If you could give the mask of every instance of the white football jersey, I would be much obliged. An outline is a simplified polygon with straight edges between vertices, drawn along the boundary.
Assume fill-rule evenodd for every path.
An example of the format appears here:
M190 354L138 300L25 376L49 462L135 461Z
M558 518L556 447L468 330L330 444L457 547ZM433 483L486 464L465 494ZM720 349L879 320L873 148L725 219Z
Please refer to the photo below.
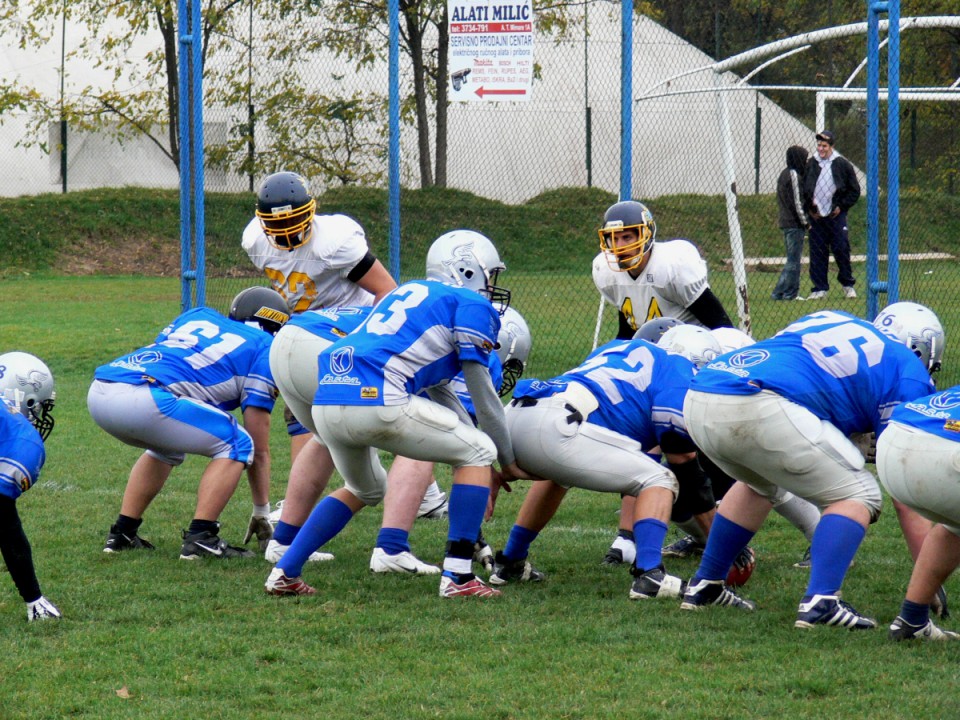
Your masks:
M329 215L316 215L312 221L312 237L308 243L289 251L276 248L265 235L258 219L254 217L243 232L242 246L256 267L263 271L270 281L272 287L284 297L292 314L298 314L309 309L321 309L325 307L372 306L374 296L346 278L369 250L363 229L356 221L342 214Z
M594 283L606 302L612 305L628 319L634 330L650 319L666 316L676 318L682 322L703 326L687 308L708 288L707 265L694 244L684 238L655 242L648 264L638 278L633 279L628 272L611 270L603 251L594 258L592 271Z

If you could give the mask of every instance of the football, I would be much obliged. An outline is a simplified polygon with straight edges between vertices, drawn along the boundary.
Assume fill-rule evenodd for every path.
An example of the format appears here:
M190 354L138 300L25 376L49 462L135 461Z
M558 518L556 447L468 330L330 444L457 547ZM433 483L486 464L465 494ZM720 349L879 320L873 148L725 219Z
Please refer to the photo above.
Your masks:
M752 575L756 566L756 555L752 547L746 546L738 555L730 569L725 582L734 589L745 585Z

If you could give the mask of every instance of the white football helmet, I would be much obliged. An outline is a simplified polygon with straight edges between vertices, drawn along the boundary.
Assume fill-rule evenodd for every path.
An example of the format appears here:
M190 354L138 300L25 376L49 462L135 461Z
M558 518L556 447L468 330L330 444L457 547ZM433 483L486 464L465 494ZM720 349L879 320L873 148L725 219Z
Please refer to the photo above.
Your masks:
M504 397L512 391L517 381L521 377L532 346L532 338L528 325L520 313L513 308L503 308L500 332L498 336L497 353L501 361L503 370L503 384L499 392L500 397Z
M874 324L880 331L907 346L918 356L931 373L940 369L945 342L945 333L939 319L933 311L925 306L914 302L898 302L885 307L874 320Z
M667 330L656 344L670 353L680 355L688 359L698 368L712 361L722 353L720 344L709 331L702 327L686 324L682 324Z
M31 422L45 441L54 427L54 420L51 413L55 403L56 394L53 375L45 363L33 355L23 352L10 352L0 355L0 394Z
M510 291L496 286L499 273L506 269L494 245L487 237L476 231L461 229L446 233L435 240L429 249L426 260L426 278L446 284L473 290L487 297L494 303L498 305L501 313L510 305Z
M725 354L752 345L756 342L749 334L737 328L729 327L719 327L709 331L717 341L721 348L721 354Z

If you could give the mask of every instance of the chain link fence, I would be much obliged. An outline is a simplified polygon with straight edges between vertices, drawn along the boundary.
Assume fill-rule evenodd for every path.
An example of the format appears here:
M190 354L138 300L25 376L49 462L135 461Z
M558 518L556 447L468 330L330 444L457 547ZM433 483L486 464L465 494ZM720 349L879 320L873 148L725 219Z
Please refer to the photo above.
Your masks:
M514 305L527 317L535 339L529 374L546 377L579 362L595 343L615 336L616 309L602 307L591 279L590 261L599 249L596 231L606 207L617 199L620 177L620 4L603 0L567 10L563 26L534 27L535 80L529 102L450 103L444 124L446 163L438 163L435 98L439 25L423 33L428 124L415 125L415 69L409 54L401 53L402 135L401 279L420 276L428 243L447 230L463 225L485 233L501 247L509 270L502 280L514 290ZM724 193L729 181L723 161L726 138L730 137L749 294L744 298L755 336L766 337L807 311L829 307L865 314L865 198L848 215L859 298L843 299L831 257L831 292L824 302L774 302L769 296L781 269L784 242L777 221L775 184L791 144L814 150L817 90L841 85L857 68L836 65L836 57L863 57L863 35L832 39L828 54L814 46L737 85L749 66L718 76L710 69L711 57L643 15L633 19L633 198L646 202L656 217L659 238L686 237L697 243L709 262L711 284L733 318L738 306ZM387 259L387 67L383 58L357 63L375 37L385 44L386 29L376 16L331 18L329 3L301 3L293 15L264 0L249 0L210 34L204 70L204 121L207 192L248 194L252 218L254 186L263 175L284 168L310 177L322 212L346 212L362 223L376 255ZM953 302L960 280L954 256L960 141L955 102L904 101L901 129L901 298L927 303L940 314L949 333L958 324ZM117 141L104 134L71 134L66 159L70 189L129 184L176 187L176 169L169 157L145 139ZM207 303L223 310L236 291L249 284L266 282L245 259L237 226L235 236L208 247ZM865 181L866 104L859 100L827 102L825 124L836 133L836 148L852 161ZM45 152L17 160L43 179L43 187L25 192L57 191L62 180L58 125L48 125ZM26 124L14 111L0 111L0 134L13 158ZM911 43L956 47L945 29L903 34L903 52L911 58ZM518 217L533 212L556 232L548 241L524 237ZM901 84L909 86L930 68L918 62L902 69ZM0 181L0 194L23 194L25 183L8 179ZM960 379L947 362L943 380L952 385ZM340 54L320 42L338 36ZM801 295L811 288L803 265ZM216 213L216 196L210 196L207 213ZM881 220L887 214L881 190Z

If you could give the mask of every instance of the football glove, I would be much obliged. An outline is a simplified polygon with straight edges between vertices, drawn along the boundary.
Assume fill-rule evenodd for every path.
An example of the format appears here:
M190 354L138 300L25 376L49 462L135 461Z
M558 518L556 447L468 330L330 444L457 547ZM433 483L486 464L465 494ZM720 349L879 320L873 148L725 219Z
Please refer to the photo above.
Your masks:
M876 460L876 441L877 443L876 433L871 432L865 433L855 433L851 434L850 439L864 457L867 464L875 464Z
M247 544L252 537L256 536L259 546L260 552L265 552L268 544L273 536L273 527L268 518L264 517L252 516L242 543Z
M61 618L61 613L56 606L43 596L38 599L27 603L27 619L31 622L35 620L56 619Z

